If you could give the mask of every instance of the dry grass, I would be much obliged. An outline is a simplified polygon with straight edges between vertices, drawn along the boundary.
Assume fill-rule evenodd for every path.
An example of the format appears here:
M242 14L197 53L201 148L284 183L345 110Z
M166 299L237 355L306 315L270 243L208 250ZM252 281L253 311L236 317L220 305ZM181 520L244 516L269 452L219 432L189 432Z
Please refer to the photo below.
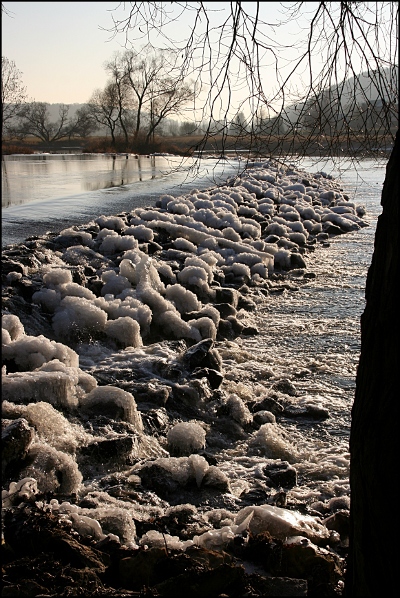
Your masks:
M105 153L126 152L144 155L152 153L166 153L189 156L196 155L198 151L220 155L224 152L235 153L247 152L250 156L258 156L279 158L288 155L299 155L320 156L335 153L343 155L359 155L368 144L363 136L329 138L300 133L296 135L268 136L258 136L253 138L249 135L235 136L213 136L206 139L201 135L190 135L170 137L157 137L148 144L143 137L130 141L127 148L125 141L119 137L114 147L109 137L92 136L86 139L61 140L51 144L45 144L34 138L28 138L23 141L8 140L4 139L2 145L2 155L20 153L31 154L35 152L59 152L63 149L80 147L84 153ZM390 149L392 142L391 138L383 136L376 140L375 152L381 148Z

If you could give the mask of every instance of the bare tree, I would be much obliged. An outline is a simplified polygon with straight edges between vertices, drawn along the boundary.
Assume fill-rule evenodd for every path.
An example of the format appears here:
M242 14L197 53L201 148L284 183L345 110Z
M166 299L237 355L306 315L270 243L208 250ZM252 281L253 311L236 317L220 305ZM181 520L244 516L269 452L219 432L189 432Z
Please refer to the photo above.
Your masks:
M118 132L118 126L120 119L118 96L118 91L114 83L108 83L103 90L99 89L95 90L88 102L88 113L99 125L109 130L114 148L116 147L116 136Z
M129 121L135 102L133 98L124 67L124 64L117 52L117 54L110 61L105 64L105 68L110 76L110 82L113 85L119 126L124 136L126 148L129 144L129 129L132 125Z
M74 118L71 124L70 132L71 136L75 135L82 138L86 138L97 130L99 126L92 114L90 108L86 103L82 107L77 110Z
M193 99L194 92L191 86L182 82L178 85L175 79L169 77L165 77L157 82L157 86L151 88L150 103L150 114L149 125L146 136L146 142L149 142L150 138L154 138L155 131L167 118L173 115L179 115L182 107Z
M145 46L138 52L130 49L116 54L112 60L106 64L106 69L111 76L113 83L116 87L118 108L121 119L120 124L127 142L128 132L127 117L134 115L134 121L130 129L134 140L138 137L139 133L143 133L147 143L154 135L155 131L170 116L179 114L183 106L193 99L193 86L185 82L181 70L176 68L176 52L165 51L162 53L155 51L150 46Z
M68 136L71 128L70 122L68 118L69 106L64 104L60 104L59 109L59 117L57 121L51 123L49 108L49 104L44 102L31 102L22 106L18 113L18 122L15 128L16 134L22 138L30 135L48 143L54 142Z
M253 128L248 137L248 148L257 151L268 146L274 158L293 150L303 155L320 147L321 155L338 155L344 151L352 154L365 152L381 146L393 144L396 126L398 98L397 51L397 29L398 5L391 2L323 2L312 4L297 2L282 9L282 19L270 24L263 15L269 13L262 2L233 2L214 5L202 2L183 3L131 2L120 5L119 10L126 9L123 18L113 17L114 25L112 30L115 35L123 34L127 45L145 40L151 47L173 49L181 58L181 72L195 78L198 96L202 97L202 119L210 123L197 149L201 149L216 135L211 124L215 120L227 125L218 131L223 148L227 142L230 124L241 111L254 116L261 107L279 117L279 134L272 128L262 135ZM360 103L369 101L371 89L382 101L379 117L372 128L356 126L355 115L360 119ZM303 29L294 43L296 58L286 59L285 48L279 40L286 23L296 21L301 17ZM181 40L172 39L169 27L184 15L189 25L189 33ZM264 77L264 67L270 65L274 70L275 83L271 85L271 76ZM311 127L308 113L311 105L318 116ZM236 102L238 91L246 89L245 100Z
M26 88L22 82L22 74L17 68L14 61L2 56L1 94L2 106L2 135L10 133L10 128L22 105L27 100Z

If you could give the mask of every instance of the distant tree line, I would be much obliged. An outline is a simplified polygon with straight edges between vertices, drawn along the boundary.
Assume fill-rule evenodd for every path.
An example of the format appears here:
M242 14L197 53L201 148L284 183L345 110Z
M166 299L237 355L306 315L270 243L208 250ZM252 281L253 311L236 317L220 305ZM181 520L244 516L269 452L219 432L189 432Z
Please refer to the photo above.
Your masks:
M92 135L107 134L113 148L124 146L125 150L148 146L158 136L186 136L196 135L212 137L232 135L238 143L251 139L281 139L290 134L307 135L314 138L335 138L344 133L355 136L374 130L376 135L388 133L388 117L394 131L397 125L397 102L382 95L374 100L363 88L360 93L351 88L346 100L345 84L329 87L299 103L274 113L273 108L261 106L248 118L241 110L231 119L226 116L219 120L214 117L197 123L194 117L180 121L175 120L194 107L197 86L191 81L186 80L178 65L177 52L156 50L146 45L139 52L129 49L116 53L104 66L108 78L103 88L94 90L87 103L78 109L73 116L69 116L71 106L59 104L58 119L51 115L50 104L44 102L28 101L21 75L14 62L2 56L2 139L22 141L28 137L34 137L45 143L51 143L63 139L81 138L86 139Z
M29 136L35 137L48 144L61 139L79 137L84 139L100 131L105 132L111 139L111 144L114 148L121 137L127 150L139 140L145 144L153 140L156 134L186 135L196 133L199 124L186 120L181 123L173 121L172 117L180 117L185 106L194 104L195 88L193 82L186 81L176 65L176 55L172 52L157 52L145 47L139 52L128 50L114 54L113 58L104 65L108 78L104 88L95 90L86 104L77 110L73 117L69 117L69 105L60 104L57 120L51 117L50 104L43 102L27 101L25 89L22 84L21 74L13 63L6 58L2 57L2 128L3 138L23 140Z

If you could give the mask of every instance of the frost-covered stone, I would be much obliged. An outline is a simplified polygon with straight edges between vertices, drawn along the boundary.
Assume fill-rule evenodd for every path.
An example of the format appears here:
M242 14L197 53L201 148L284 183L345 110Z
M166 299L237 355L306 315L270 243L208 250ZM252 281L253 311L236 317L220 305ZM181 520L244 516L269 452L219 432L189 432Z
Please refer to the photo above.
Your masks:
M203 427L196 423L192 422L180 422L170 429L167 435L168 448L173 455L189 455L192 453L197 452L205 448L205 441L206 433Z
M310 516L304 515L297 511L291 511L278 507L265 504L258 506L252 506L246 507L239 511L235 519L235 524L239 525L245 521L252 512L253 515L249 523L249 530L254 534L259 534L266 531L275 537L283 539L293 536L302 536L308 538L314 542L319 542L325 540L329 537L329 530L315 518Z
M114 419L121 419L134 425L138 433L143 431L143 425L140 413L137 410L136 402L132 394L117 387L113 386L100 386L94 389L80 400L80 409L87 414L92 416L99 415L105 415Z

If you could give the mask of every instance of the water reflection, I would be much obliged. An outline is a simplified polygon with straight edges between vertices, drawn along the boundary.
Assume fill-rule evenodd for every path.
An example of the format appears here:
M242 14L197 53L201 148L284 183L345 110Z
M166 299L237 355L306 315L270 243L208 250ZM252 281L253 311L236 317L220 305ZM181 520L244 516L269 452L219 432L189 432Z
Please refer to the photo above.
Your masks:
M69 155L51 154L4 156L2 160L2 208L19 205L39 200L56 199L77 194L124 186L137 182L152 180L166 175L173 167L178 165L181 159L173 156L138 156L133 154L113 155L83 154Z
M201 163L188 158L183 159L176 156L140 156L122 155L73 155L7 156L2 165L3 171L2 247L11 243L18 243L32 235L41 235L48 231L56 231L82 223L86 223L102 214L111 215L141 207L151 206L163 194L178 195L188 193L194 188L207 188L211 185L223 184L227 178L235 175L241 167L238 161L205 160Z

